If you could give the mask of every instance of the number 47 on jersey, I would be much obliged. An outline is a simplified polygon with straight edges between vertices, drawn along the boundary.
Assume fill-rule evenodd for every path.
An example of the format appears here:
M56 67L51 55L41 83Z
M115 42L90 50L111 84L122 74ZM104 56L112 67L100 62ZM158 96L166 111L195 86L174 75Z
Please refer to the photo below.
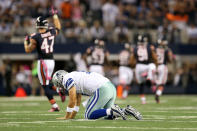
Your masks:
M46 51L44 52L46 53L52 53L53 51L54 40L54 36L52 36L44 38L43 43L42 41L41 49Z

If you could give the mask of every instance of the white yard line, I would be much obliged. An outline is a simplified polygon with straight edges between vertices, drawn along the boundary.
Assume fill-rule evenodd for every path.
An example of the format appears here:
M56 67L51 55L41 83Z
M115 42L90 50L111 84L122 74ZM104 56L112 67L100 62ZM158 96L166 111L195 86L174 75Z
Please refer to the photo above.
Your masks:
M186 119L197 118L197 116L196 115L192 116L194 115L190 115L184 116L186 115L181 116L183 115L175 116L171 116L157 115L142 115L146 118L151 117L151 118L162 119L162 118L169 119L169 118L172 119L182 118Z
M25 116L50 116L63 115L61 114L51 114L53 113L49 114L38 114L34 113L36 114L25 114ZM15 114L3 114L6 116L11 116L20 115L21 117L21 114L19 113Z
M155 112L158 113L156 112L161 113L167 113L165 112L170 113L176 113L176 111L172 111L171 109L171 111L167 110L163 111L141 111L144 112L150 112L151 113ZM197 112L197 111L193 111L183 110L180 112L179 113L179 114L184 113L189 113L196 114ZM157 109L157 108L156 107L156 109Z
M92 126L94 127L88 126L67 126L65 127L76 128L96 128L103 129L101 128L114 129L118 129L116 128L123 129L137 129L150 130L150 129L153 130L167 130L165 129L172 130L197 130L197 128L168 128L154 127L146 127L148 128L142 127L125 127L127 126L121 127L107 126Z
M163 107L162 108L160 107L155 109L162 110L197 110L197 106L184 106L182 107Z
M8 117L4 118L0 118L0 120L18 120L21 119L19 120L23 119L21 120L25 119L23 120L29 119L27 120L32 120L32 118L9 118L11 117L7 118Z
M18 106L16 107L23 106L38 106L41 104L39 103L32 102L30 103L0 103L0 106L9 107L15 107Z
M75 125L71 126L67 125L63 126L63 125L54 126L48 125L48 127L56 128L60 127L71 128L75 128L82 129L80 128L87 129L96 129L94 128L101 129L134 129L138 130L136 129L141 130L179 130L177 131L182 130L188 130L186 131L190 130L195 131L197 130L197 128L181 128L165 127L167 128L163 127L135 127L123 126L125 127L121 126L117 127L118 126L79 126ZM31 127L34 128L39 126L35 126L29 125L31 126L21 125L18 124L25 124L23 123L18 123L20 122L16 123L11 122L6 124L4 122L4 125L2 126L7 127L11 126L24 127L29 127L29 128ZM34 124L43 124L43 122L41 121L35 121ZM65 121L58 121L61 122L67 122ZM56 122L54 121L49 121L52 122ZM27 122L26 122L26 123L30 124Z
M70 122L67 120L68 121L64 120L60 121L56 120L57 121L38 121L24 122L9 122L6 124L39 124L52 123L60 123L63 122L61 123Z

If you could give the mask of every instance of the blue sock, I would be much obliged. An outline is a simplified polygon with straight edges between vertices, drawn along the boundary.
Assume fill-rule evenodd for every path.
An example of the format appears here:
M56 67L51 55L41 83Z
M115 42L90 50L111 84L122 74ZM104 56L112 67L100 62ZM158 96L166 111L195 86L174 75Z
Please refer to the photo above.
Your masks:
M99 109L94 111L90 114L89 119L97 119L102 117L107 116L106 109Z

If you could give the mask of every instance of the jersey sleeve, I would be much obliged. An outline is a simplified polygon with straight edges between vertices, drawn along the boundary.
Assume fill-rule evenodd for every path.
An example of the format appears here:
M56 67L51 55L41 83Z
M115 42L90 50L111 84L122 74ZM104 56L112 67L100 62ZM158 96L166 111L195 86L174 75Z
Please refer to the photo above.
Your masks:
M34 33L32 34L31 34L30 38L35 40L37 42L39 38L38 39L38 34Z
M64 78L64 82L63 85L64 83L64 87L67 91L68 90L75 85L75 83L72 77L70 76L68 76Z
M50 27L49 30L52 35L57 35L56 31L57 29L53 27Z

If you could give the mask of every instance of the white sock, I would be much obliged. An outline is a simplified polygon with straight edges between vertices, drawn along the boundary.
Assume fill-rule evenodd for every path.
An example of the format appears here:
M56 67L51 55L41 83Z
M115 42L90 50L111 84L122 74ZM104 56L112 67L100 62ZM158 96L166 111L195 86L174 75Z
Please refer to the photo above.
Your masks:
M128 92L129 91L125 90L123 92L123 98L126 98L128 96Z
M55 102L52 106L53 108L57 108L58 106Z
M106 113L108 116L111 115L111 109L106 109Z
M162 91L161 90L157 90L156 95L160 96L162 93Z
M141 97L141 101L146 101L146 97Z

